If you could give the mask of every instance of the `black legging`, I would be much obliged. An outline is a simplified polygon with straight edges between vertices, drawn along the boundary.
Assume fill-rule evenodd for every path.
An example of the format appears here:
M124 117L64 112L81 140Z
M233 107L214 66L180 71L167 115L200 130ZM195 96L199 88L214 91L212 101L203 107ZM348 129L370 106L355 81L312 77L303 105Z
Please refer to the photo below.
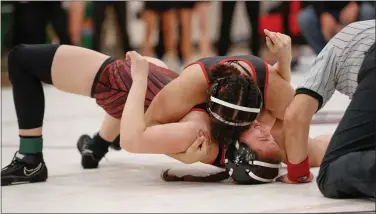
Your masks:
M47 42L46 28L50 20L54 29L60 41L60 44L72 44L68 30L68 23L66 11L62 7L60 2L29 2L25 3L15 2L14 5L15 10L13 16L13 47L19 44L43 44Z
M119 2L115 1L116 2L108 1L99 2L93 1L93 19L94 25L93 46L93 50L100 51L100 47L101 37L102 28L105 17L105 11L107 7L112 6L114 9L116 14L116 18L118 25L119 32L121 37L123 51L126 52L130 50L129 38L127 30L127 7L126 9L127 3L120 1Z
M8 58L8 69L9 75L12 85L14 102L20 130L21 129L29 129L41 127L43 123L44 113L44 93L41 81L48 84L52 84L51 72L51 68L54 55L59 46L60 45L43 44L41 45L18 45L10 51Z
M221 7L222 17L221 22L220 35L218 47L218 55L225 56L227 53L231 44L230 37L233 15L236 3L236 1L226 1L221 3ZM248 19L250 23L252 34L251 40L249 44L250 48L254 56L259 56L260 48L260 39L258 31L259 29L259 23L260 1L245 1L244 4L245 4L248 16Z

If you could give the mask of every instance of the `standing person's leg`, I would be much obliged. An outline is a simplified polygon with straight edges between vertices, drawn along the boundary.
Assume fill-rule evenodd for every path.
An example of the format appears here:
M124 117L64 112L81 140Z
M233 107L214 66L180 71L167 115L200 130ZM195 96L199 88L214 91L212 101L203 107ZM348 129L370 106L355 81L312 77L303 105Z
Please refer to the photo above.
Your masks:
M52 22L52 25L59 39L59 44L64 44L71 45L72 43L70 36L68 24L68 18L67 11L63 8L62 3L63 2L58 1L56 2L45 2L46 6L46 10L47 10L49 14L49 18Z
M375 64L376 56L375 45L373 45L373 51L367 54L359 73L361 80L345 113L330 142L322 163L317 180L318 185L320 190L324 196L334 198L375 197L376 177L376 161L375 157L376 151L376 147L375 143L376 137L376 99L373 98L376 96L376 68Z
M298 22L301 33L303 35L307 42L315 52L318 55L325 46L327 42L325 41L324 37L321 32L321 26L319 17L317 15L313 6L308 6L299 13L298 18Z
M41 82L53 85L60 90L75 94L90 96L91 89L95 76L102 65L109 57L105 55L86 49L72 46L48 45L19 45L12 49L8 57L9 74L12 85L14 102L19 126L20 146L11 164L2 169L2 185L9 185L18 182L42 182L46 180L48 176L47 169L43 159L42 151L43 147L42 128L44 115L44 97L43 88Z
M92 40L93 44L92 43L93 50L98 51L100 51L101 40L102 36L102 27L105 17L105 11L107 7L107 3L105 2L98 2L94 1L92 2L93 6L93 42Z
M185 3L184 7L179 10L180 21L181 25L181 32L180 36L181 48L183 62L183 66L191 62L188 62L191 60L193 53L192 31L192 14L193 12L194 2L183 2Z
M85 10L85 4L87 4L83 1L71 1L69 6L69 30L71 39L73 44L78 45L81 43L81 28L83 23Z
M235 7L236 3L235 1L224 1L226 2L221 2L221 23L219 40L217 45L218 47L218 55L221 56L225 56L227 53L230 47L231 41L230 37L231 33L232 21Z
M250 23L252 35L251 40L249 45L253 55L258 56L259 57L261 44L260 45L259 25L260 5L260 1L248 1L250 2L245 2L249 21Z
M115 12L116 13L116 17L121 38L121 41L124 53L125 53L131 49L129 41L128 27L127 14L127 2L123 1L117 1L113 3Z
M360 3L358 19L360 21L375 19L376 15L376 11L375 13L376 7L376 3L374 2L369 2L365 1Z
M144 1L143 19L145 24L144 41L142 45L142 54L146 56L154 56L154 54L152 42L152 37L157 28L156 23L157 25L157 14L160 9L161 5L157 2L146 1L145 3ZM159 32L161 32L161 28L159 26Z
M199 18L199 27L200 35L199 42L200 56L202 57L206 57L210 56L211 51L212 47L211 46L211 42L209 32L209 17L211 2L208 2L204 1L202 2L197 2L196 5L196 11L198 12Z
M47 12L43 11L42 2L29 2L23 3L19 2L15 2L14 5L13 24L12 22L13 28L13 37L12 46L14 47L20 44L42 44L46 43L46 34L47 18L46 13Z

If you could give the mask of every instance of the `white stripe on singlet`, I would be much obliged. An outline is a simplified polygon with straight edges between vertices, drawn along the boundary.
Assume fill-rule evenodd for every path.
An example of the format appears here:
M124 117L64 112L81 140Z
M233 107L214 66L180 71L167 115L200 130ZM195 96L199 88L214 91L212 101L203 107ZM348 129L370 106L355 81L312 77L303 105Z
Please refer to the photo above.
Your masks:
M323 101L322 108L329 100L336 89L341 93L346 95L351 99L357 86L357 80L358 74L366 53L375 42L375 19L365 21L357 22L350 24L344 28L330 40L323 50L318 55L305 78L297 88L304 88L309 89L317 93L323 97Z

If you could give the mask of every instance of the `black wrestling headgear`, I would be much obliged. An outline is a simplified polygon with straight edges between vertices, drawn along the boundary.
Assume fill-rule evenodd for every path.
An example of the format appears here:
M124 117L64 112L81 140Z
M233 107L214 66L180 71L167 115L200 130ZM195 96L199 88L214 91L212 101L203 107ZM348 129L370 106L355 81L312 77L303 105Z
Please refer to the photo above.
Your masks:
M232 76L220 78L213 82L209 89L209 98L208 102L207 107L208 112L215 118L223 123L233 126L247 126L251 124L254 120L250 119L251 118L256 118L260 113L263 106L263 99L262 94L258 87L255 87L256 92L257 96L257 105L253 107L246 107L231 103L225 101L218 98L219 92L222 86L226 85L229 81L228 82L229 78L235 78ZM222 108L229 108L234 110L234 113L236 110L242 113L230 120L221 115ZM235 77L239 79L243 77ZM241 115L241 120L239 117L238 119L239 115ZM245 118L250 118L248 120ZM257 114L256 116L253 114Z
M235 142L237 143L229 145L225 155L225 162L226 168L230 176L236 183L241 184L256 184L269 183L273 181L278 176L280 164L273 164L257 160L257 156L255 152L250 149L247 144L237 141ZM261 177L257 175L262 170L271 170L267 177Z

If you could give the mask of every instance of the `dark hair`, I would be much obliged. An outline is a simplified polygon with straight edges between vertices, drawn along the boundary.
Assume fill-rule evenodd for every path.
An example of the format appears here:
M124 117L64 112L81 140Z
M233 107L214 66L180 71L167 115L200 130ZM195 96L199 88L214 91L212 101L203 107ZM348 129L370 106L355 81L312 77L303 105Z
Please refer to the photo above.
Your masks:
M247 122L247 124L240 126L231 125L219 120L214 117L211 123L211 138L221 146L229 145L233 140L237 140L241 133L248 129L251 123L257 118L258 114L254 113L246 112L223 106L223 105L210 101L211 96L229 103L251 108L261 108L262 102L262 94L254 81L246 75L242 75L240 71L237 68L230 64L220 64L213 67L211 71L215 80L211 86L208 93L208 108L211 113L213 112L228 122L241 123Z

